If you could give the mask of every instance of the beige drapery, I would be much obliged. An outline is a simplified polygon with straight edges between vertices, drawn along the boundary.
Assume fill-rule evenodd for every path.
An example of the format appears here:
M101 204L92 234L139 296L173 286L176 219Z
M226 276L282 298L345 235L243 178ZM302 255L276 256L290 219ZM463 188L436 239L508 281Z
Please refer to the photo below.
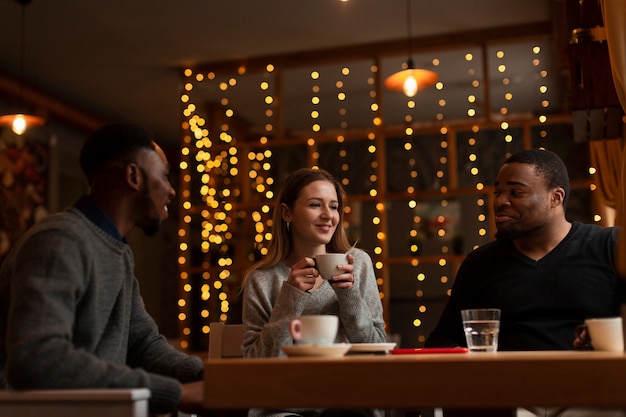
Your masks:
M597 196L597 207L593 207L602 217L602 226L610 226L615 223L616 209L619 198L618 194L619 190L619 179L621 175L622 161L622 143L621 139L606 139L604 140L594 140L589 142L591 164L598 169L596 174L598 190L596 190Z
M611 69L616 90L622 108L626 114L626 0L599 0L601 8L606 33ZM620 152L615 153L622 156L619 162L619 170L615 174L613 181L607 179L607 183L601 182L600 186L605 189L611 184L615 187L614 192L606 191L601 192L609 196L613 193L616 203L616 219L615 223L623 228L626 223L626 194L626 148L621 146ZM617 260L617 267L622 275L626 277L626 233L620 233ZM622 119L626 123L626 116ZM609 158L603 158L604 162ZM624 139L624 132L621 137Z
M612 73L615 86L622 108L626 113L626 2L623 0L599 0L601 7L606 34Z

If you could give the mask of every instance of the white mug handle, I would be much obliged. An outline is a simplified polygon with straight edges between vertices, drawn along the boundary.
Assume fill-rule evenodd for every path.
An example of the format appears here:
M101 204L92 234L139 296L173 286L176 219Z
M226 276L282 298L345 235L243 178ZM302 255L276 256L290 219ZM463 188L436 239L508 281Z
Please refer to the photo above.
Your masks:
M297 319L294 319L290 322L289 327L289 331L293 339L297 341L301 339L302 337L302 331L301 320Z

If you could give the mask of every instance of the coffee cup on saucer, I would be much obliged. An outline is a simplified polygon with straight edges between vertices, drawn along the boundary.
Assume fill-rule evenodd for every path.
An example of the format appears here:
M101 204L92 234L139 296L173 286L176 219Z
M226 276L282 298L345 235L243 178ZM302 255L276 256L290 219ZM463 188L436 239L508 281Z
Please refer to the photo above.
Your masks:
M306 344L323 346L327 346L334 343L338 329L338 317L334 315L306 315L292 319L289 325L289 330L292 337L298 344Z

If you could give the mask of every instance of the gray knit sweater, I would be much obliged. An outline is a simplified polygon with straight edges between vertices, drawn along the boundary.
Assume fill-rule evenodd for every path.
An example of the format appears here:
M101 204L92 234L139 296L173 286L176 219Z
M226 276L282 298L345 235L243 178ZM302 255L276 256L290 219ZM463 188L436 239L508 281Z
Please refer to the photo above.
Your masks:
M246 282L244 289L243 320L245 331L242 349L245 357L264 357L285 356L280 347L284 345L293 345L293 340L288 329L290 320L301 315L326 314L339 316L339 326L336 342L365 343L380 343L386 341L382 306L371 260L367 253L358 249L353 249L348 252L354 256L354 271L355 281L352 287L347 289L336 289L326 282L317 290L305 292L285 283L291 270L283 262L271 268L252 272ZM278 409L272 410L250 409L248 417L285 417L289 416L318 417L324 412L320 409ZM366 415L377 417L381 415L380 410L360 410Z
M112 237L90 221L75 207L64 212L50 216L29 230L6 259L0 270L0 387L18 389L81 388L126 388L145 387L151 390L150 409L151 413L166 413L174 410L179 402L182 383L200 379L204 363L198 358L187 355L172 348L158 331L156 324L145 309L134 274L134 257L128 245Z
M290 270L283 262L271 268L252 272L245 283L243 309L243 321L245 328L243 351L245 357L263 357L284 356L280 346L294 344L289 332L289 323L292 318L304 315L326 314L339 316L339 327L336 341L355 343L380 343L386 341L382 306L370 256L360 249L353 249L348 252L354 256L354 270L355 282L351 288L337 290L326 281L319 289L306 293L286 283Z

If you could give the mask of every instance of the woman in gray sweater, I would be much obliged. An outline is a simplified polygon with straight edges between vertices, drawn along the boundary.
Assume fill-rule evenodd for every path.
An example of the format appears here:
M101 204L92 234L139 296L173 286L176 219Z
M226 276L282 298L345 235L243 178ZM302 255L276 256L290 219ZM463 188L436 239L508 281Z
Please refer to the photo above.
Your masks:
M303 168L291 174L281 188L273 217L273 235L267 256L248 271L244 283L243 320L245 331L242 349L245 357L269 357L282 355L281 346L294 344L289 331L289 321L298 316L323 314L339 316L339 326L336 342L363 343L380 343L386 341L382 306L371 260L368 253L350 246L342 225L346 196L342 186L327 171ZM315 268L314 257L320 253L347 253L348 264L339 266L341 273L328 280L322 279ZM319 415L324 410L251 410L251 415Z

